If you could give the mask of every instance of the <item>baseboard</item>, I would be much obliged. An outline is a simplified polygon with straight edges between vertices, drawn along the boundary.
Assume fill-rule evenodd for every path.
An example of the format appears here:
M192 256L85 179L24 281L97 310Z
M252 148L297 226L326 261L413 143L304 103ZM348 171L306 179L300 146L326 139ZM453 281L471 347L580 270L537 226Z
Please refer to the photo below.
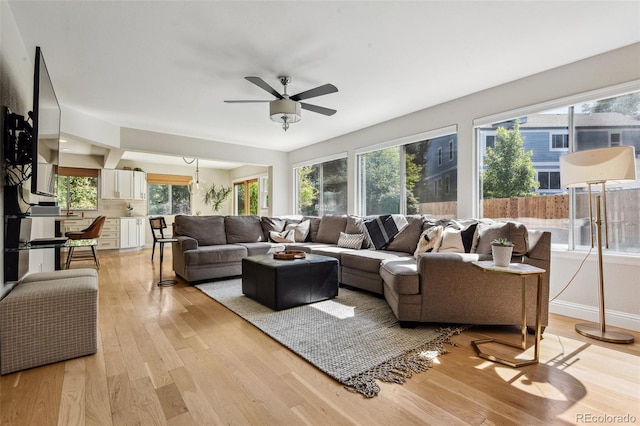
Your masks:
M550 303L549 312L582 320L592 322L599 322L599 312L598 308L590 306L561 301L554 301ZM635 331L640 331L640 316L623 312L608 310L607 308L606 313L606 324L614 327L618 327Z

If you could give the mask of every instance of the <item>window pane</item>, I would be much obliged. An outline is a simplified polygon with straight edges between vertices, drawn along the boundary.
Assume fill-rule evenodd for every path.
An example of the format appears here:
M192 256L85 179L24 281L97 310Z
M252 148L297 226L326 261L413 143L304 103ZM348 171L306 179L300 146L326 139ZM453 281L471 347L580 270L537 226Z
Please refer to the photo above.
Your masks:
M322 187L319 189L322 194L322 202L321 215L328 214L345 214L347 211L347 157L327 162L321 164L322 170Z
M640 166L638 159L640 152L640 92L590 102L575 107L576 151L613 146L634 146L636 155L636 168ZM613 186L607 189L607 195L609 250L638 253L640 248L640 181L628 184ZM580 188L575 191L576 195L574 225L574 239L576 246L590 247L590 236L589 209L587 190Z
M360 166L361 210L363 215L391 214L400 213L400 199L401 195L400 180L400 147L392 147L363 154L359 158Z
M454 134L435 138L405 145L405 168L406 214L427 214L438 217L455 217L457 208L457 135ZM449 160L441 163L441 154L444 149L448 152L447 156Z
M236 206L237 211L236 214L239 215L245 215L245 199L246 201L245 192L245 186L244 182L234 185L235 190Z
M249 202L249 215L258 215L258 200L259 198L258 193L259 189L257 180L249 181L249 195L250 193Z
M326 214L347 214L347 171L348 163L346 157L321 163L299 167L295 169L296 179L296 193L297 213L302 215L319 216Z
M58 176L56 181L57 187L57 201L61 209L82 210L96 210L98 207L98 177Z
M67 176L59 176L59 174L56 178L56 199L61 210L67 209L68 185Z
M561 149L564 143L564 135L568 133L568 108L531 115L481 128L478 132L479 147L487 146L481 156L480 174L481 190L481 216L486 218L518 220L531 229L551 230L553 242L567 244L568 240L568 197L562 194L557 177L559 173L559 156L565 154L566 150ZM489 137L494 145L488 146L487 141Z
M191 214L191 206L190 197L191 195L189 191L188 186L184 185L170 185L171 189L171 210L170 214L184 214L186 215Z
M160 184L148 184L148 215L163 215L170 214L171 211L169 198L170 190L169 191L170 185Z

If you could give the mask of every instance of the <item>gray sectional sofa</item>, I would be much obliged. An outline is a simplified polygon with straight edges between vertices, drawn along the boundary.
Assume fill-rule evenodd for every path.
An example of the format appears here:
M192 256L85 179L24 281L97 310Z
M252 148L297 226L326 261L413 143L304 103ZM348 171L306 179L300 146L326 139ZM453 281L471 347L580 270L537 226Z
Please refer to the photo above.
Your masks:
M353 216L293 217L225 216L178 216L174 223L174 236L179 241L173 244L173 266L176 274L190 282L242 275L241 258L259 254L268 254L287 249L335 257L340 261L339 280L340 284L384 296L396 316L403 325L419 322L512 325L521 325L521 278L512 275L485 273L472 264L473 260L491 260L491 241L500 237L509 238L515 245L512 261L530 264L546 270L542 280L542 326L548 323L549 275L551 242L550 233L530 230L520 223L473 219L465 220L439 219L421 215L408 215L401 218L406 224L382 249L374 249L369 238L363 238L361 243L351 237L367 236L372 219ZM535 279L527 281L527 324L535 324ZM426 238L433 230L439 230L438 245ZM423 249L432 249L422 253L415 252L419 246Z

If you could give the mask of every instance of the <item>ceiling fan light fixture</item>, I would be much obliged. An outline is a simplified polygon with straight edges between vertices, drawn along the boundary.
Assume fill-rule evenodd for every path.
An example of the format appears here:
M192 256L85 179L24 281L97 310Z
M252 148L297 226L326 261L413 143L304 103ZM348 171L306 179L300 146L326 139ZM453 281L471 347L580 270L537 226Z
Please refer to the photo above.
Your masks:
M283 123L283 128L285 131L289 128L289 124L300 121L301 117L301 106L299 102L285 98L276 100L270 102L270 117L272 121Z

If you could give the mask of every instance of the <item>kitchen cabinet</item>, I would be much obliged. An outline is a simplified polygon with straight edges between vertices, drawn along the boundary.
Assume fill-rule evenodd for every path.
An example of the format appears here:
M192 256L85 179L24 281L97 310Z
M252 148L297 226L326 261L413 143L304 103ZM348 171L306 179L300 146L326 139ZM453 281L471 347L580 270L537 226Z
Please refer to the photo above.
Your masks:
M133 200L147 200L147 181L145 172L137 171L133 171Z
M101 176L101 199L118 199L129 200L134 199L134 176L132 171L126 170L102 169Z
M144 218L120 218L120 249L129 248L135 248L144 246L145 242L145 222Z

